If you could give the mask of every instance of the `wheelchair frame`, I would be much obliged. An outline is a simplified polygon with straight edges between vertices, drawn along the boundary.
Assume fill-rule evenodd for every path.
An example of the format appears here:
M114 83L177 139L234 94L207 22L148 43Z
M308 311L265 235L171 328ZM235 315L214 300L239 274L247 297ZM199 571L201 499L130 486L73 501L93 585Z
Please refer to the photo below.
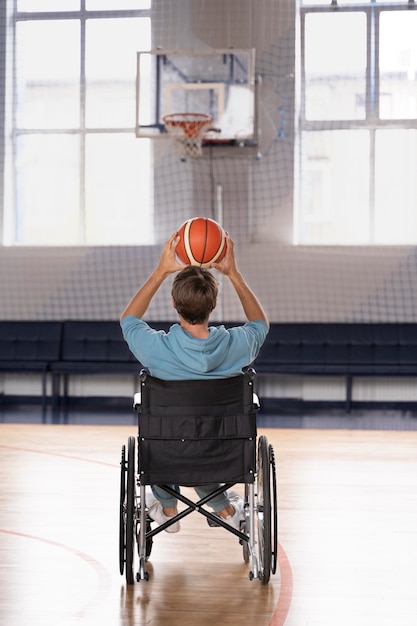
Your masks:
M276 574L278 547L277 493L275 457L273 448L264 435L254 440L255 452L255 473L250 481L236 480L229 482L218 481L221 486L202 499L196 502L179 493L166 484L149 482L141 465L141 429L142 404L135 393L134 407L138 413L138 437L128 437L127 447L122 445L120 466L119 547L119 568L121 576L125 573L127 585L134 584L135 552L134 546L136 541L139 562L136 581L149 580L149 573L146 568L146 564L151 554L154 537L171 525L195 511L205 516L209 526L219 526L237 537L242 546L244 562L251 564L249 579L258 579L264 584L268 584L271 573ZM212 498L231 488L239 482L244 484L244 519L239 530L232 527L223 519L204 507ZM154 528L146 506L145 491L148 484L158 484L168 493L174 496L187 507L164 523ZM259 404L253 390L255 371L250 369L241 376L244 388L250 389L251 405L248 410L253 414L259 410ZM144 372L140 374L142 390L148 379L157 381ZM187 381L189 385L213 385L214 381ZM176 382L165 383L168 387L175 386ZM192 487L192 477L190 482L180 483Z

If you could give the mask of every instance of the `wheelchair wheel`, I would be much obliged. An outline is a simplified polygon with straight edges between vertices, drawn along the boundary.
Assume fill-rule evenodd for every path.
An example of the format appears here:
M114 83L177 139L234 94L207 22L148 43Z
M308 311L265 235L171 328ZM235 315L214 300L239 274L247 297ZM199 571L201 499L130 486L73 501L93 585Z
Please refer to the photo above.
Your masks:
M119 567L120 573L122 576L124 572L126 539L125 532L125 508L126 486L126 457L125 459L126 449L124 445L122 447L120 466L121 464L120 496L119 515Z
M270 468L272 480L272 490L273 498L272 503L273 507L272 509L273 531L272 554L272 558L271 569L272 575L276 573L277 566L278 552L278 526L277 503L277 486L276 473L275 456L273 446L269 444L269 458Z
M133 572L134 556L135 515L135 437L129 437L128 442L127 476L126 505L126 578L127 584L134 584L134 576Z
M270 480L270 467L268 442L266 436L260 436L258 443L257 474L257 510L258 532L260 578L263 584L268 584L270 577L272 561L271 536L271 503Z

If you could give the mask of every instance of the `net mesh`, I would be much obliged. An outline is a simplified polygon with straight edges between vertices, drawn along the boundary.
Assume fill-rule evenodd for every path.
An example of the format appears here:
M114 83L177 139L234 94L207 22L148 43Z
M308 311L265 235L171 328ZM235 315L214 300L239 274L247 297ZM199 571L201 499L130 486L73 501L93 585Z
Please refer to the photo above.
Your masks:
M173 150L183 158L189 157L194 158L202 156L202 144L204 133L211 128L213 120L211 116L199 113L175 113L163 116L165 127L172 138Z
M256 48L256 74L261 77L260 91L261 135L258 155L244 149L213 146L204 149L204 158L180 160L168 140L153 141L153 240L142 246L42 248L0 247L0 278L2 290L0 317L6 319L116 319L140 283L146 279L157 263L163 242L188 218L201 215L219 220L234 239L240 268L264 305L271 321L417 321L417 255L415 246L293 246L294 211L299 183L294 165L297 154L297 94L296 53L299 43L297 37L297 3L292 0L211 0L152 0L153 46L169 49L218 48ZM227 280L223 280L215 320L243 320L242 308ZM176 320L176 315L171 306L170 281L166 281L147 312L147 319ZM356 187L354 176L349 186L350 199L345 210L351 228ZM120 186L119 203L123 205L124 187ZM136 211L142 211L140 193Z

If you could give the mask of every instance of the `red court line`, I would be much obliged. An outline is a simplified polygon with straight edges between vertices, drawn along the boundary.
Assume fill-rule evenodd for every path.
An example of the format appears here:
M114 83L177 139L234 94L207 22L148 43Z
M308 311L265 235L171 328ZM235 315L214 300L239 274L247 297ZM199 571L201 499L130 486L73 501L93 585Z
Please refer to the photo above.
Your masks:
M92 609L101 604L112 588L112 583L110 575L104 566L98 561L89 555L78 550L70 546L51 540L41 537L15 531L4 529L0 529L1 533L41 542L64 550L83 560L95 571L98 579L98 588L89 602L73 614L77 619L81 618Z
M283 626L287 618L291 605L293 593L293 576L290 562L286 553L281 544L278 545L278 560L281 577L280 593L276 608L271 620L269 626Z

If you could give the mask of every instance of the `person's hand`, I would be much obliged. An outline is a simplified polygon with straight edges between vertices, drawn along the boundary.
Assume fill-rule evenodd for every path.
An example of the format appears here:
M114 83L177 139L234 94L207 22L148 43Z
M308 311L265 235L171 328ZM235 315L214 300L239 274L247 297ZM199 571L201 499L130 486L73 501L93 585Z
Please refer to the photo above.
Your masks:
M178 259L176 255L176 248L180 240L180 238L177 232L176 232L171 235L171 237L165 242L161 256L159 261L158 268L163 274L170 274L182 270L187 266L185 264L179 263Z
M219 263L212 263L210 267L215 269L225 275L229 275L238 271L237 266L234 249L234 242L230 237L228 233L226 233L226 253L224 259Z

